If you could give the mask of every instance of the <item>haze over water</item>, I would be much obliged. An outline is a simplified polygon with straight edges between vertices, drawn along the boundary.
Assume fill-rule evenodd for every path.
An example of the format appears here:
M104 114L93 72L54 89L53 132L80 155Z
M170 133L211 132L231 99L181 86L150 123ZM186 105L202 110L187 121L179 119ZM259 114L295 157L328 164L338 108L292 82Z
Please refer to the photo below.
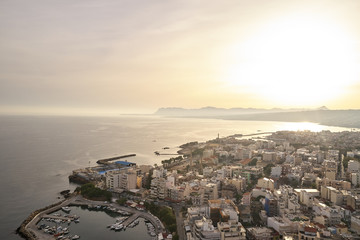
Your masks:
M154 151L163 151L162 147L170 147L169 152L176 152L179 145L192 141L204 141L216 138L218 133L223 137L238 133L244 134L255 133L259 130L264 132L282 130L302 130L306 129L316 131L327 130L336 131L351 130L346 128L321 126L316 124L308 123L234 121L207 119L166 118L148 115L150 116L122 116L114 118L84 117L36 117L6 116L0 117L0 160L1 192L0 239L20 239L12 233L32 211L56 202L60 191L66 189L73 189L77 186L69 184L68 177L72 170L95 165L98 159L136 152L137 157L127 159L138 164L159 164L167 156L155 156Z

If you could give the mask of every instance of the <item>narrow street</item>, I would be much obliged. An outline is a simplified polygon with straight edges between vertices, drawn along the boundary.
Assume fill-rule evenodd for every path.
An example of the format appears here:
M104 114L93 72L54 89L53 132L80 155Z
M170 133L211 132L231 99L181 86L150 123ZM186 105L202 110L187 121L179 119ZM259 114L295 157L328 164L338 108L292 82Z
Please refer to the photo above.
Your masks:
M184 221L181 210L181 206L174 206L173 204L173 208L175 213L177 226L177 230L179 238L179 240L185 240L186 238L184 227Z

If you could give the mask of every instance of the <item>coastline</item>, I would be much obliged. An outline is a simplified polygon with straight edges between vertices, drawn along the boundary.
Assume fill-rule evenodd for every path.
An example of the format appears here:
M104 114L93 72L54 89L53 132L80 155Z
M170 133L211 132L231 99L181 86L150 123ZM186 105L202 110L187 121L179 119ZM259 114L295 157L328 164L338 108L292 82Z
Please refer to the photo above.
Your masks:
M2 139L7 139L2 146L2 153L4 158L17 160L5 162L4 168L4 199L6 212L3 216L2 235L1 239L20 239L19 235L13 233L27 217L37 209L42 209L46 206L59 201L58 194L61 190L74 187L68 183L68 175L79 166L85 167L91 159L91 164L101 157L110 154L123 153L117 149L121 146L128 151L138 151L136 162L143 164L160 163L161 158L154 158L154 150L167 146L178 146L183 143L194 141L204 142L215 137L220 132L221 136L228 136L234 133L253 133L260 129L264 131L277 131L279 127L271 122L266 125L262 122L240 121L232 121L225 125L223 121L216 121L190 120L184 121L177 119L158 118L150 119L150 123L161 123L154 133L153 124L141 130L141 135L130 127L134 120L130 119L131 124L122 119L119 120L119 126L126 127L126 131L116 130L123 135L111 135L109 131L103 131L104 138L109 139L110 143L106 145L99 145L104 140L98 137L98 132L91 132L91 129L98 129L98 119L87 119L79 121L64 119L47 121L35 121L31 118L22 118L10 123L4 126L9 130L9 134L3 134ZM13 141L22 140L15 145L20 150L34 141L34 137L39 140L35 143L50 152L48 156L39 150L29 155L26 151L12 151ZM66 133L65 128L73 125L67 125L68 122L90 126L82 130L66 135L59 135L59 133ZM5 174L16 170L27 176L25 180L28 184L21 182L10 181L11 177ZM41 128L45 124L54 124L54 129L61 129L57 131L51 131L47 129L46 133L28 130ZM175 132L177 124L186 129L182 132ZM36 187L29 188L29 184L35 181L39 183ZM10 126L25 126L14 132L10 129L17 129ZM86 130L91 133L90 137L81 133ZM59 143L63 143L57 148L48 148ZM104 122L101 126L110 127L110 123ZM8 142L10 134L15 136L13 140ZM15 134L18 132L26 132L25 136ZM41 171L27 171L30 169L41 169ZM80 137L74 141L73 135ZM169 128L175 131L169 133ZM225 126L219 130L218 126ZM50 136L58 136L51 139ZM90 138L92 142L86 142ZM147 138L141 137L145 134ZM77 146L73 150L72 146ZM150 160L145 161L145 157ZM12 189L17 189L16 193ZM143 121L142 117L139 121ZM135 136L130 138L127 136Z

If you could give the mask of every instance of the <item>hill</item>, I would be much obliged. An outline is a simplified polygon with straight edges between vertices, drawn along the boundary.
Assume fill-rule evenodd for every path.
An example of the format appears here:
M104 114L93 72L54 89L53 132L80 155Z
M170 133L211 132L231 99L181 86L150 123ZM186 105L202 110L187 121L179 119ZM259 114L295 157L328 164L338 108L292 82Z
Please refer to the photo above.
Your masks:
M222 108L208 107L197 109L171 108L161 108L154 114L165 116L188 117L211 118L231 120L267 121L298 122L309 122L318 123L323 125L356 128L360 128L360 110L330 110L323 106L317 109L310 110L308 109L277 109L279 108L269 109L243 108L234 108L226 109Z

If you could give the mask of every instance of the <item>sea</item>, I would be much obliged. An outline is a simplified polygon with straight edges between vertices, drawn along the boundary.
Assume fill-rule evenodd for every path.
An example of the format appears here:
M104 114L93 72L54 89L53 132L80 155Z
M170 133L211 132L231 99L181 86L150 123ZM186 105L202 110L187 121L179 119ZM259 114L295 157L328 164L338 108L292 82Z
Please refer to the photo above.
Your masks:
M126 159L139 165L145 164L150 165L158 164L171 156L156 156L153 152L158 151L162 153L176 153L180 145L189 142L196 141L203 142L208 140L235 134L249 134L263 132L272 132L282 130L303 130L320 131L324 130L337 131L351 131L347 128L326 126L310 123L249 121L189 118L174 118L149 115L123 115L116 117L70 117L48 116L0 116L0 239L22 239L14 232L23 220L33 211L59 201L60 196L59 192L68 189L72 190L76 188L75 184L69 183L68 177L73 170L90 166L95 166L98 159L134 153L137 156ZM108 229L95 227L104 216L95 213L83 212L84 220L76 227L89 235L86 239L98 239L99 234L108 234ZM116 237L129 239L136 238L136 232L144 230L134 228L134 231L118 232ZM110 236L103 239L111 239Z

